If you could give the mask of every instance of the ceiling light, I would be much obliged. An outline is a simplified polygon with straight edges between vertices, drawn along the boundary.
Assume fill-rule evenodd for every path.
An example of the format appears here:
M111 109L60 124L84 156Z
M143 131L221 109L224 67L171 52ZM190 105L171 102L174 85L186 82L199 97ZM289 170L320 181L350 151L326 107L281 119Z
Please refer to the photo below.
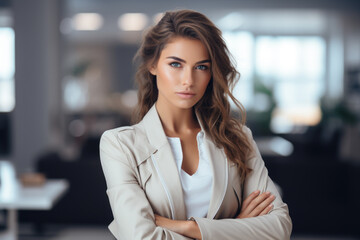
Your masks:
M146 15L142 13L126 13L119 17L118 21L118 25L121 30L126 31L139 31L143 30L146 26L148 22L148 19Z
M243 16L239 13L234 12L229 14L228 14L219 20L218 23L219 28L225 30L235 30L242 26L244 22L244 20Z
M100 14L96 13L79 13L75 15L72 20L72 25L73 29L80 31L93 31L97 30L101 28L103 24L103 18Z

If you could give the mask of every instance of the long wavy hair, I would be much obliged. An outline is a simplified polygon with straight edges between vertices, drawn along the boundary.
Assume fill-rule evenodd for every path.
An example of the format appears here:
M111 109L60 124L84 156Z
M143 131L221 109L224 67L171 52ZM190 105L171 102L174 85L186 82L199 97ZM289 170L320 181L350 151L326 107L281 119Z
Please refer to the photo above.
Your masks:
M245 160L251 146L242 128L245 123L246 116L244 108L238 100L232 95L231 91L238 80L240 75L236 70L231 61L229 51L221 35L221 32L207 17L200 13L192 10L167 11L158 23L147 31L143 38L141 45L134 59L139 65L135 78L138 86L138 106L135 112L135 122L140 121L158 99L158 91L156 81L156 77L149 72L149 68L157 63L161 53L167 43L174 37L183 37L200 40L207 49L211 60L211 70L212 76L203 97L194 107L206 132L219 148L223 148L228 159L237 164L242 181L250 170L246 165ZM235 119L230 113L230 104L228 98L232 100L240 111L240 119Z

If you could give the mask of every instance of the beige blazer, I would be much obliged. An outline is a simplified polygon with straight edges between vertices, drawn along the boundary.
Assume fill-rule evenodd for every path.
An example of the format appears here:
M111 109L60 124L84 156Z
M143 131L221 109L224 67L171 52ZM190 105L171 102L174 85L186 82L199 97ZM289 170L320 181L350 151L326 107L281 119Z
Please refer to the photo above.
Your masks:
M186 213L181 183L175 161L156 109L155 104L145 116L141 122L132 126L118 128L106 131L102 136L100 143L100 152L101 162L107 185L107 193L114 218L108 228L117 239L133 240L138 239L190 239L172 231L156 226L154 222L154 214L177 220L186 220ZM213 187L207 218L195 218L204 240L211 239L221 240L230 239L242 239L246 240L261 239L290 239L292 225L287 206L282 200L274 184L270 178L249 129L244 127L246 133L253 144L254 150L247 160L248 166L253 170L246 178L244 185L240 184L240 176L235 165L226 158L223 149L219 149L205 133L205 146L209 153L211 165L213 172ZM233 219L239 213L243 199L257 189L271 192L276 196L273 209L270 213L264 216L242 219Z

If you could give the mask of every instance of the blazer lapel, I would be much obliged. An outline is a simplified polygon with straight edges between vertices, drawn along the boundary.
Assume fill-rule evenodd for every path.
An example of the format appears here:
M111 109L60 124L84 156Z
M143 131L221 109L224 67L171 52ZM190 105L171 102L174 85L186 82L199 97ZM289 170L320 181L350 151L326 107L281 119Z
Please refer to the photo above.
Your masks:
M172 210L173 214L172 218L179 220L186 220L186 213L182 187L179 174L173 154L162 126L161 122L156 109L155 104L152 107L144 117L141 123L144 127L149 142L155 149L151 159L154 161L154 166L158 172L160 178L167 194L170 202L170 206Z
M228 172L227 159L222 149L217 148L212 140L206 137L205 143L205 147L207 148L209 154L211 166L212 167L213 179L212 196L210 202L207 218L213 219L217 213L223 201L226 192L228 180Z
M205 133L205 147L208 153L209 158L212 169L213 177L212 196L210 202L208 211L207 218L212 219L215 217L222 203L225 196L226 191L228 182L228 168L227 159L223 149L218 148L211 139L206 132L202 124L202 119L196 111L196 115L201 128Z

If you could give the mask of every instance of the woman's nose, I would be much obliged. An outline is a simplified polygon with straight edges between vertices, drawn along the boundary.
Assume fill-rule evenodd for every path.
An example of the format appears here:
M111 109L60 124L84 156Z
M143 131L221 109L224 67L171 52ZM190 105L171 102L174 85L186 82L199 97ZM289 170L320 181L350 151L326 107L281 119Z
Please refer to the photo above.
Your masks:
M192 86L194 82L194 78L192 69L188 69L184 70L184 72L182 80L182 84L188 86Z

